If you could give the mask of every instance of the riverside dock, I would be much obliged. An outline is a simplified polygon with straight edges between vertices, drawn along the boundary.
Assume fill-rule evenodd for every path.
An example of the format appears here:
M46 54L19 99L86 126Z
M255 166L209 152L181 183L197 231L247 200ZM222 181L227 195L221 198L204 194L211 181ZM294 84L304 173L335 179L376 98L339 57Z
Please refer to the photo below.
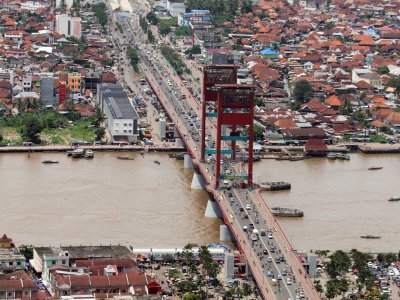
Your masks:
M85 149L90 149L94 151L101 152L118 152L129 151L136 152L134 151L168 152L176 152L185 151L185 147L161 145L150 146L130 145L92 145L80 146L76 147L72 146L54 145L56 146L14 146L0 147L0 153L12 153L47 152L62 152L71 151L78 148Z

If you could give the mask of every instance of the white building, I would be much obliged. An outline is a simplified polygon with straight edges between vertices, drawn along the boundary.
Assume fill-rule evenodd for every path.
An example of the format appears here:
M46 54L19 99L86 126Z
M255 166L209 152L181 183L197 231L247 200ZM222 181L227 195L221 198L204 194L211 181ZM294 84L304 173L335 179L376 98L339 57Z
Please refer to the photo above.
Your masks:
M20 4L21 9L23 10L36 11L38 9L47 7L46 6L46 5L39 2L28 1Z
M382 86L383 82L381 77L369 69L353 69L352 72L352 83L356 83L360 81L364 81L374 86L374 87L378 87Z
M133 106L131 104L126 93L120 84L112 84L105 83L97 85L97 100L100 107L107 117L107 128L112 138L113 143L127 142L130 143L136 141L138 136L138 123L139 117Z
M183 0L167 0L167 6L166 8L170 15L173 17L180 16L178 15L183 14L186 12L186 8L185 1Z
M56 15L56 32L63 35L67 37L72 36L79 38L81 37L81 18L79 17L72 17L65 14L61 15Z
M23 42L23 34L20 32L10 31L12 32L6 33L5 32L4 38L6 39L10 39L14 42L20 44L24 43Z

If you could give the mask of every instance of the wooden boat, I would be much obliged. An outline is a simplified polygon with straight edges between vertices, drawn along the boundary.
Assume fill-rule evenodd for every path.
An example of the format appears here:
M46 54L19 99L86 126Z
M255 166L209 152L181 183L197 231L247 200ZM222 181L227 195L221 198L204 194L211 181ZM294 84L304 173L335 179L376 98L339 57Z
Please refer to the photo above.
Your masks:
M327 158L331 160L335 160L337 158L337 154L334 152L330 152L327 154Z
M337 153L336 156L337 159L344 160L350 160L350 155L343 153Z
M44 164L52 164L59 163L59 161L45 160L41 162Z
M88 148L85 152L85 158L89 159L94 158L94 154L93 150L89 149Z
M83 149L76 149L72 151L72 157L75 158L80 158L84 157L85 153L85 150Z
M390 198L389 197L388 201L400 201L400 196L394 196Z
M359 236L362 238L371 239L377 239L381 238L381 236L366 234L368 235L363 235Z
M383 168L384 167L378 166L371 166L373 167L369 167L368 170L379 170Z
M124 160L134 160L134 158L133 157L125 156L118 156L117 159Z
M160 165L161 163L157 160L152 161L156 164Z

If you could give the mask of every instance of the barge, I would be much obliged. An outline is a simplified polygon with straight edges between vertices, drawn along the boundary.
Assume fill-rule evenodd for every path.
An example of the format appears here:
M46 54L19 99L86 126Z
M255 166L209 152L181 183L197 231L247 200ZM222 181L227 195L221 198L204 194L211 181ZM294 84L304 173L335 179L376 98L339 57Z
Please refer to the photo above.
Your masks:
M263 182L259 184L261 190L264 191L271 191L286 190L290 190L291 188L291 184L287 182Z
M274 216L287 217L302 217L304 216L304 212L303 211L298 209L285 208L277 207L273 207L275 208L271 208L271 211Z

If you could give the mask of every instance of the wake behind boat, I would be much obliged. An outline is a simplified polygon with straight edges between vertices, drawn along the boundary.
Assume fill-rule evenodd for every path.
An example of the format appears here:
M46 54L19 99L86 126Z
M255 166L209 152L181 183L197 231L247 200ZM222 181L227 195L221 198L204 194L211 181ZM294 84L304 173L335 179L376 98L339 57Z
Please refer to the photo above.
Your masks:
M390 198L389 197L388 201L400 201L400 196L394 196Z

